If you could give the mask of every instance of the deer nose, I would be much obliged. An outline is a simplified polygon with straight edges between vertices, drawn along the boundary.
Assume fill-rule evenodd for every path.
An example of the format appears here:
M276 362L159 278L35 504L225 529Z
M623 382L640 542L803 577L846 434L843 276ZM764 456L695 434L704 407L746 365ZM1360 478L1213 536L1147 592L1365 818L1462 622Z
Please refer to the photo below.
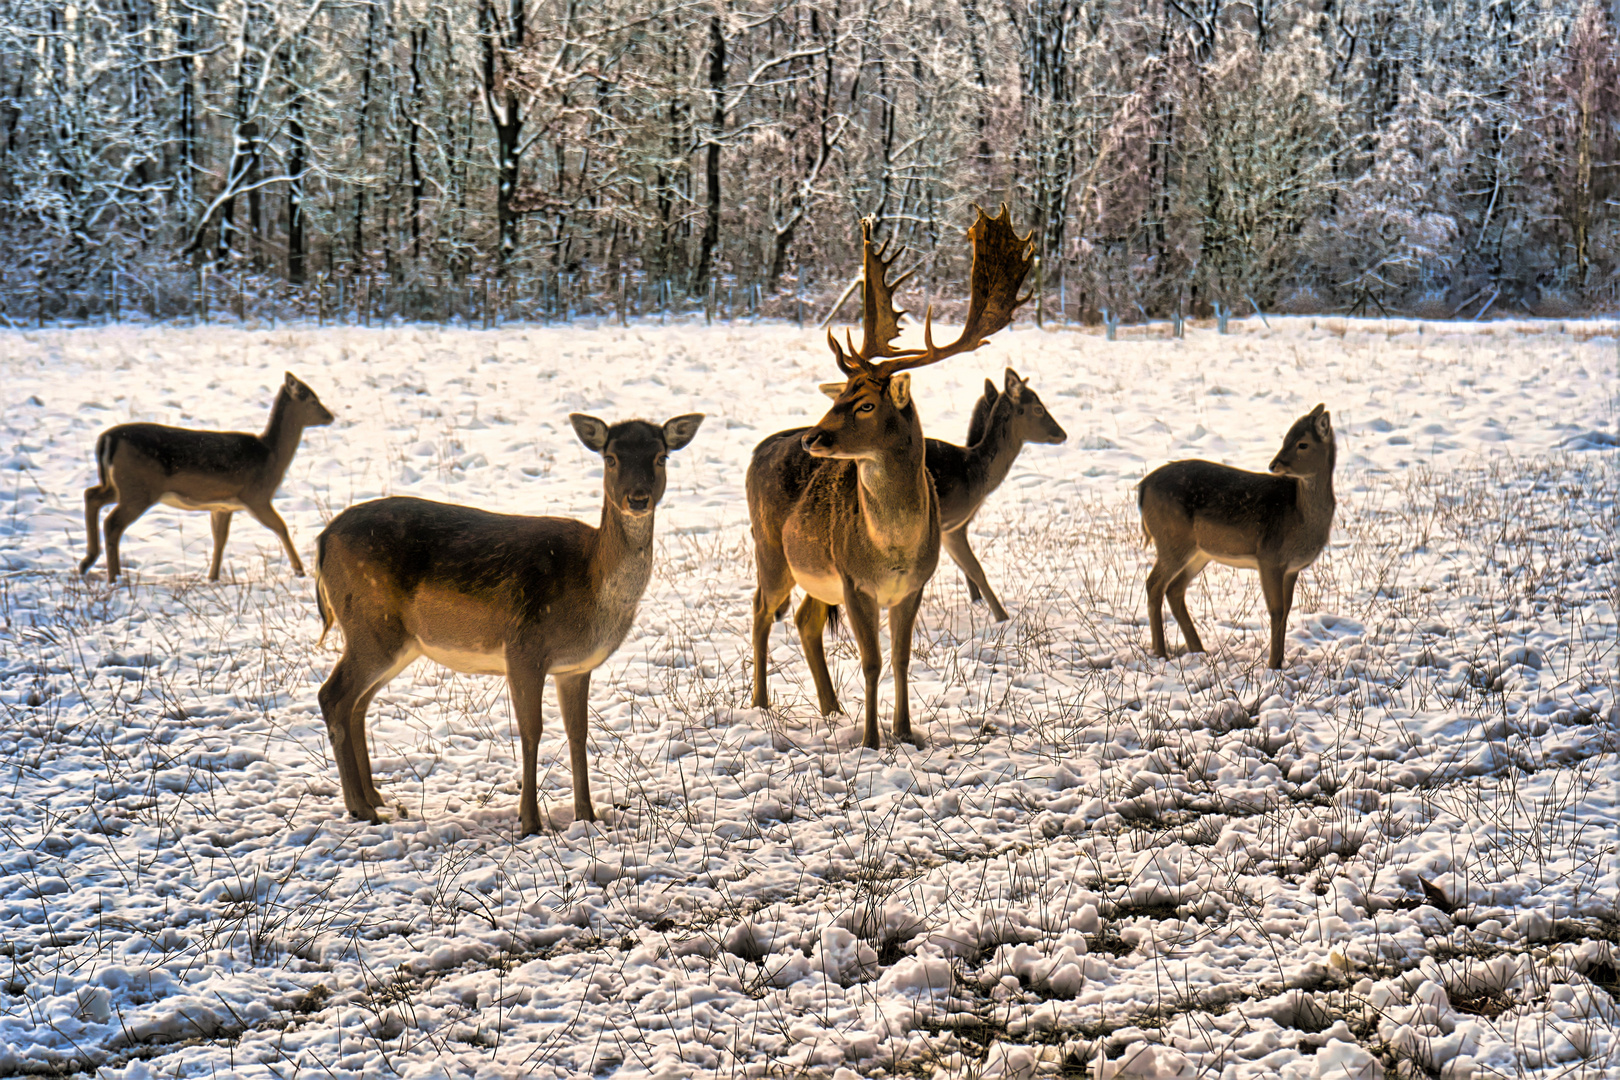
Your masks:
M626 501L629 508L635 511L643 511L649 508L651 501L650 495L643 493L633 493L628 496Z
M830 440L827 433L818 428L812 428L801 437L801 445L804 450L812 453L818 449L826 449L830 447Z
M1286 471L1286 465L1282 458L1277 458L1272 461L1269 467L1269 471L1274 474L1280 474Z

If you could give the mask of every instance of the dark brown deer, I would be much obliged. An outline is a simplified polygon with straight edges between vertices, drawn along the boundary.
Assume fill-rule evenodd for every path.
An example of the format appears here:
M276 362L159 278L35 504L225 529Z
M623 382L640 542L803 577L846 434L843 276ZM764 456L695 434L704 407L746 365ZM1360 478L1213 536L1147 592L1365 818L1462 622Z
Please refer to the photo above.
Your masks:
M969 309L962 335L949 346L935 346L927 316L922 350L895 350L900 312L893 308L893 288L886 275L894 260L872 245L870 220L864 221L863 345L846 353L829 332L829 343L846 381L821 387L835 402L817 426L776 433L757 446L746 477L758 581L753 603L754 707L767 708L768 640L772 622L785 612L795 584L807 593L795 617L824 715L840 709L826 662L822 634L834 609L843 606L860 651L866 691L863 746L878 748L877 695L882 663L878 622L883 608L889 611L896 702L892 729L897 739L912 740L907 679L913 626L924 587L936 568L940 544L940 508L926 466L925 440L912 396L908 371L976 348L1009 323L1022 298L1016 295L1031 265L1029 239L1016 236L1005 208L995 219L981 212L968 232L974 251Z
M335 419L309 387L289 372L274 402L264 434L204 431L144 423L120 424L102 433L95 444L99 481L84 494L88 550L78 569L85 574L101 554L101 534L104 528L109 582L120 574L120 541L124 531L157 502L182 509L210 511L214 545L208 580L218 580L232 513L244 510L277 535L298 576L305 572L285 523L271 502L293 457L305 428L330 424ZM109 501L117 503L102 526L99 515Z
M524 836L540 831L536 773L545 679L553 676L569 746L575 820L595 820L587 771L587 701L591 672L615 652L628 632L651 573L655 509L665 491L667 455L692 441L703 414L679 415L660 426L636 419L611 426L588 415L569 417L581 442L602 456L605 499L599 528L570 518L515 516L412 498L386 498L353 506L334 518L317 539L317 598L325 632L335 623L343 630L344 652L318 694L349 814L376 822L384 802L374 786L365 731L366 708L384 685L422 655L461 673L505 675L522 743L520 823Z
M1282 668L1287 615L1291 609L1298 573L1313 563L1328 542L1335 508L1333 481L1337 450L1329 415L1321 404L1293 424L1267 475L1200 460L1182 460L1159 467L1140 483L1137 496L1145 531L1156 547L1157 559L1146 580L1153 654L1167 656L1162 607L1166 596L1190 652L1205 651L1186 606L1185 590L1210 561L1258 571L1271 626L1269 667Z
M999 394L993 382L986 379L984 395L976 405L970 423L967 447L930 438L926 440L926 465L934 482L939 505L943 547L967 577L971 602L978 602L982 594L997 622L1009 617L990 585L968 542L967 528L989 495L1000 486L1026 442L1057 444L1066 441L1066 432L1049 414L1035 391L1009 367L1004 372L1004 391Z

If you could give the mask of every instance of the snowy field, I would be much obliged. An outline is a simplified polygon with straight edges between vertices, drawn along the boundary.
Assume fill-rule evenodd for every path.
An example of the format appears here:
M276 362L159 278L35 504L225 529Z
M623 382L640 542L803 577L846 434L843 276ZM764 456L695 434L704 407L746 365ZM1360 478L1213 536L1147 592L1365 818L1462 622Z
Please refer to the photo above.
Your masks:
M749 710L751 555L742 477L751 447L772 430L814 422L836 370L819 332L782 327L88 329L0 334L0 1073L196 1076L1131 1077L1620 1076L1620 711L1617 707L1617 342L1606 323L1449 325L1294 319L1164 334L1016 330L914 378L926 431L959 441L984 378L1014 365L1070 433L1066 446L1029 446L972 531L978 552L1013 619L994 625L944 558L923 607L913 672L914 716L927 745L862 751L850 719L823 720L791 625L773 632L775 711ZM339 419L308 434L276 501L308 563L322 523L353 501L399 492L511 511L600 516L601 470L565 418L709 414L693 445L672 457L653 577L632 634L592 682L591 781L603 823L572 823L565 743L551 696L540 754L544 834L517 838L517 743L502 682L417 664L372 707L373 760L394 820L377 828L346 819L315 695L338 653L270 532L238 514L221 583L207 584L208 516L156 507L125 536L126 583L77 576L95 434L123 420L260 430L285 369L309 381ZM1340 439L1334 542L1302 579L1282 673L1264 669L1266 618L1255 575L1212 566L1188 596L1212 654L1150 659L1135 481L1164 460L1195 455L1263 469L1292 420L1323 400ZM852 639L830 648L842 701L863 700Z

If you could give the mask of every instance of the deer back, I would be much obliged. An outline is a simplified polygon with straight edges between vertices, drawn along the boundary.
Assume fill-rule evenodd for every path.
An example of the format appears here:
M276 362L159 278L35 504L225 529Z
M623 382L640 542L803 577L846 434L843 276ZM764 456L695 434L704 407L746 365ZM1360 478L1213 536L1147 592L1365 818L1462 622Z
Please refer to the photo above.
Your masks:
M1289 563L1302 565L1315 558L1327 541L1334 509L1332 477L1337 457L1329 415L1319 406L1292 426L1267 474L1196 459L1173 462L1154 470L1139 484L1138 501L1145 528L1158 544L1195 545L1218 558L1285 554Z
M344 627L344 631L396 636L402 649L413 640L423 653L459 670L503 672L505 655L515 648L556 672L590 670L612 653L627 634L652 571L654 509L664 492L666 454L687 444L702 420L698 414L677 417L661 427L638 420L612 426L577 413L571 420L585 445L604 456L604 508L600 527L564 517L509 515L407 497L382 499L348 508L328 525L317 542L318 594L325 618Z
M237 503L244 492L250 496L274 494L288 468L304 428L332 423L333 417L308 386L288 372L272 407L270 420L263 434L198 430L147 423L121 424L102 433L97 442L97 461L103 474L122 486L141 485L169 502L188 507Z

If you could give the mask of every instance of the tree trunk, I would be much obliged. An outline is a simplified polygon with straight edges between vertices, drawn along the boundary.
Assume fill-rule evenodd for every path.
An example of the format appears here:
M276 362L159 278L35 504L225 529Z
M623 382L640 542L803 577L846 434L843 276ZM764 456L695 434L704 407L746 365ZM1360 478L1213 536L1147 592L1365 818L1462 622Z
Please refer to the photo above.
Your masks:
M700 244L699 260L693 280L694 295L701 294L710 276L713 254L719 239L722 202L720 167L720 138L725 124L724 89L726 74L726 43L720 18L716 15L710 19L710 44L709 87L713 105L710 133L706 148L705 168L707 216Z

